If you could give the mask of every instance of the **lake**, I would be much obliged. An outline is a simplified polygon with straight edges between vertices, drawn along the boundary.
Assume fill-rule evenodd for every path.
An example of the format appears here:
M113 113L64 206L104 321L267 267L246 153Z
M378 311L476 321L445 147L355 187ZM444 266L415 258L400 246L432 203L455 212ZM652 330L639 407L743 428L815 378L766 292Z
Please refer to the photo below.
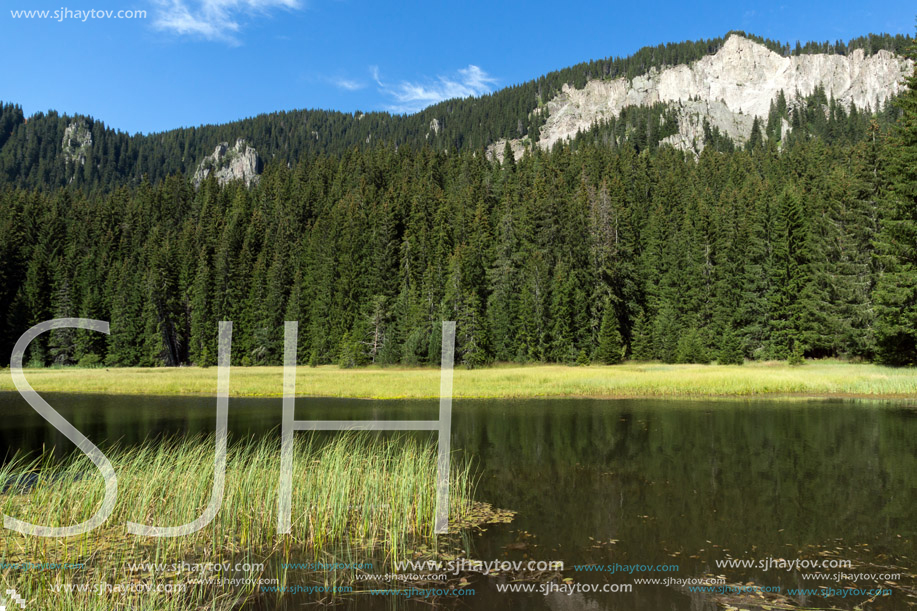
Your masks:
M806 579L814 570L762 567L757 563L835 558L854 562L844 573L883 573L895 566L902 577L889 596L877 596L866 609L912 609L916 599L917 548L917 404L835 401L615 400L555 399L547 400L455 400L452 430L452 449L473 460L480 477L475 498L518 513L512 523L492 526L469 541L474 557L484 560L563 560L564 576L582 584L634 584L631 592L503 594L496 590L502 579L473 578L476 595L446 605L461 608L638 610L714 610L730 606L733 600L679 586L637 583L636 579L724 576L727 583L787 588L843 587L865 583ZM214 431L214 398L54 395L45 398L99 446L135 444L149 438ZM0 393L0 458L53 446L69 451L73 447L14 393ZM298 398L297 419L436 419L436 401L382 401ZM230 399L230 439L279 434L281 399ZM810 608L852 609L870 596L824 597L809 595L790 596L794 603ZM342 606L356 609L431 608L428 603L365 595ZM576 565L676 565L673 571L575 570ZM311 598L292 594L260 608L294 609ZM731 559L754 560L754 568L723 568L716 563Z

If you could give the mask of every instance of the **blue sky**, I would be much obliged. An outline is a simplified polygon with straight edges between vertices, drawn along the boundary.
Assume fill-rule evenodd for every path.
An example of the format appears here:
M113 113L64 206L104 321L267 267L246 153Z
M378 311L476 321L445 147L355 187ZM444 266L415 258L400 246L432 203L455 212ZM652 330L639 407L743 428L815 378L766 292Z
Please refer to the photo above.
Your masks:
M511 85L584 60L631 53L645 45L718 36L737 28L782 41L847 39L870 32L914 33L916 7L912 1L790 3L756 4L713 0L700 4L681 2L536 2L410 0L388 3L342 0L4 0L0 20L0 100L20 103L27 114L47 110L88 114L126 132L148 132L208 123L221 123L270 111L304 108L412 112L446 97L476 95ZM146 10L146 19L13 19L12 10Z

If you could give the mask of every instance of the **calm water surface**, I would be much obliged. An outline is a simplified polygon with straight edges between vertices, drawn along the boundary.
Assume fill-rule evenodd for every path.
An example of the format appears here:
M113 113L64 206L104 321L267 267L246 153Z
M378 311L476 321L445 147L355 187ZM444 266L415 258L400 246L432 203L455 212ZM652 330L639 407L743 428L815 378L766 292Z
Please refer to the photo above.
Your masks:
M481 476L476 498L519 512L512 524L496 526L473 540L475 558L563 560L567 567L589 564L677 564L678 572L634 575L569 571L564 575L583 583L630 583L634 578L726 574L728 581L789 588L814 586L794 571L718 569L716 559L812 558L819 549L834 549L841 558L917 571L917 404L877 404L839 401L780 402L601 400L455 401L452 447L473 459ZM49 402L98 445L133 444L156 436L213 431L216 401L207 398L83 396L45 395ZM636 610L641 611L722 609L712 597L665 586L637 585L627 594L497 595L491 578L473 582L478 594L452 605L459 608ZM53 446L69 451L73 447L14 393L0 393L0 458ZM297 419L436 419L437 402L303 399L297 401ZM231 399L229 424L232 437L279 435L280 399ZM427 604L366 595L350 605L355 609L430 608ZM913 609L917 599L898 591L867 605L868 609ZM864 598L824 600L816 597L797 601L807 607L851 609ZM309 600L286 597L282 609L298 609Z

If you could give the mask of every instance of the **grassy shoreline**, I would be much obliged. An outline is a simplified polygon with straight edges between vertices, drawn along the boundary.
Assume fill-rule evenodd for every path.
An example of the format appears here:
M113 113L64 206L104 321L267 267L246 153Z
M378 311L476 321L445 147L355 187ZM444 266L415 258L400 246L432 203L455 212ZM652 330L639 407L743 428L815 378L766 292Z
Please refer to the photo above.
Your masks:
M761 397L796 396L889 399L917 398L917 369L827 361L811 361L793 368L782 362L758 362L737 366L705 365L668 365L656 363L630 363L612 366L567 367L562 365L500 366L473 370L455 369L454 392L455 398L537 398L588 397L592 398ZM26 370L26 377L36 391L90 394L151 395L215 395L217 368L184 367L180 368L55 368ZM380 368L342 369L332 365L313 368L301 366L297 369L297 392L298 396L380 399L427 399L438 397L440 371L436 368ZM283 367L232 367L230 378L230 395L242 397L281 397ZM8 368L0 373L0 391L16 391Z
M278 440L247 441L229 446L224 493L220 508L212 521L198 531L181 537L155 538L126 534L127 521L160 526L186 524L199 517L208 503L213 485L214 438L178 439L109 451L118 480L118 496L111 518L92 532L60 538L29 536L7 529L0 532L0 564L40 563L53 565L53 570L0 570L0 581L18 591L32 608L96 611L127 608L145 611L228 611L258 594L255 584L234 585L221 582L222 577L271 578L282 584L310 579L326 585L360 585L349 570L316 571L314 575L293 574L280 563L358 559L376 562L381 572L390 570L416 546L435 547L440 540L458 539L462 530L496 517L476 509L472 499L475 477L467 461L453 460L450 476L450 535L434 535L437 465L436 447L407 439L377 440L345 433L324 444L302 435L294 444L291 533L277 534L277 492L281 453ZM56 464L43 457L26 463L18 459L0 466L0 511L35 524L56 526L76 524L90 517L101 503L104 487L92 464L82 454L76 454ZM121 591L67 590L65 584L129 584ZM215 567L198 571L181 563ZM144 587L171 586L161 591Z

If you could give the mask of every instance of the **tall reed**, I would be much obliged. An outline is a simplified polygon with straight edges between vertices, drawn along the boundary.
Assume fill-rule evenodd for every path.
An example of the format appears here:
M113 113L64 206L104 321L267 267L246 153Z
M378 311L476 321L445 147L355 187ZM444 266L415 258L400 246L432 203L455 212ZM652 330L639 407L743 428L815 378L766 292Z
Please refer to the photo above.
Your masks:
M300 435L295 442L291 534L277 535L278 488L281 454L276 436L230 444L227 457L225 493L220 511L208 526L188 536L167 538L139 537L126 532L127 521L158 526L176 526L194 521L209 503L214 475L214 442L212 438L166 440L107 452L118 477L118 500L110 519L95 531L70 538L40 538L3 530L0 563L82 563L83 568L51 571L2 571L3 583L48 609L228 609L257 588L250 584L232 591L191 588L184 593L131 595L51 591L65 583L187 583L187 573L154 571L135 566L141 563L216 563L231 559L233 563L256 565L233 575L257 579L262 575L259 565L277 557L290 561L324 560L342 554L392 563L413 543L434 542L436 446L410 437L378 438L373 434L348 432L326 437ZM82 522L94 514L105 494L100 474L86 457L79 453L56 464L46 457L29 462L17 460L0 467L0 482L5 483L0 502L3 513L38 525L61 526ZM450 514L457 519L471 512L472 474L468 462L452 461ZM142 598L144 606L130 606Z

